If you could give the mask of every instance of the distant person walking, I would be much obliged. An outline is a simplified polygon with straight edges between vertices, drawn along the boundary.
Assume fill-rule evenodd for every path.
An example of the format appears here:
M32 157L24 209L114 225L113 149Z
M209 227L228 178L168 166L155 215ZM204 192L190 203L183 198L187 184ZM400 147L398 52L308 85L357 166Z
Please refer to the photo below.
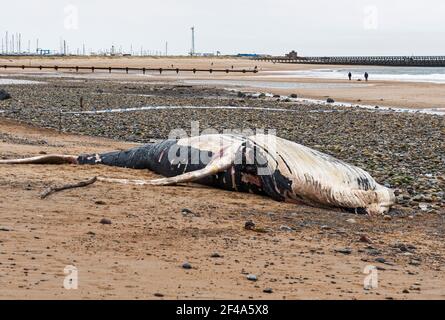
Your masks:
M368 81L369 75L366 71L364 75L366 81Z
M348 77L351 82L352 78L352 73L350 72L349 71L348 76Z

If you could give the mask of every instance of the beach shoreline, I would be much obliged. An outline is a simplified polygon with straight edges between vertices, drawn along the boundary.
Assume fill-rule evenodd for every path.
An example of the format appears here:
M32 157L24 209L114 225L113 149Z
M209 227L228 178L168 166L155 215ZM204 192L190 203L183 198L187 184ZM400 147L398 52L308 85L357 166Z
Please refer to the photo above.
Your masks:
M213 85L220 87L234 87L243 90L253 90L281 95L288 95L295 94L302 98L321 100L331 98L339 102L361 105L405 108L410 109L445 109L445 84L422 82L372 80L368 82L362 81L348 81L345 73L345 80L335 79L306 78L286 77L286 71L296 71L332 68L354 68L358 66L331 66L282 64L235 58L175 58L103 57L80 58L76 57L64 58L13 58L0 58L0 65L9 64L74 66L116 66L166 68L220 68L224 69L229 68L253 70L256 66L260 72L251 75L237 74L231 74L181 73L177 75L173 73L165 73L161 75L154 73L146 75L132 73L128 74L122 73L94 72L86 72L76 73L75 70L63 72L45 71L40 72L25 70L10 69L6 70L0 68L0 77L5 78L9 76L42 77L48 76L57 77L74 77L80 79L93 79L152 82L175 82L200 81L204 84ZM267 77L268 73L276 73L275 77Z

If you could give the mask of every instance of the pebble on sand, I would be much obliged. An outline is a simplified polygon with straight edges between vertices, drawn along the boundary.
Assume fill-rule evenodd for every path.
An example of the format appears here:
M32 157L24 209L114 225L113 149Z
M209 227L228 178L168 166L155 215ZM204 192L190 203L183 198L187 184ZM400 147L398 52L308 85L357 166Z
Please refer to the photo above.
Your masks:
M421 262L418 260L412 259L409 263L409 265L416 266L420 266Z
M183 208L181 211L181 215L182 213L183 217L199 217L201 216L197 213L195 213L191 210L186 208Z
M279 229L280 229L280 231L288 232L292 232L294 230L290 227L285 225L281 225Z
M2 89L0 89L0 101L3 100L10 99L11 97L11 95L9 93Z
M371 244L373 241L366 235L361 235L360 239L358 240L361 242Z
M112 222L110 219L106 218L102 218L100 221L101 224L109 225L113 223Z
M352 253L352 249L348 248L338 248L340 249L335 249L335 252L340 253L347 255L351 254Z
M252 281L257 281L258 279L258 277L257 276L253 274L249 274L248 276L247 274L247 280Z
M182 268L185 269L192 269L192 265L190 263L186 262L182 264Z
M249 220L250 221L245 222L245 224L244 228L247 230L253 230L255 227L255 223L253 221Z
M388 263L387 262L385 258L378 257L380 258L376 258L375 261L376 262L384 264Z

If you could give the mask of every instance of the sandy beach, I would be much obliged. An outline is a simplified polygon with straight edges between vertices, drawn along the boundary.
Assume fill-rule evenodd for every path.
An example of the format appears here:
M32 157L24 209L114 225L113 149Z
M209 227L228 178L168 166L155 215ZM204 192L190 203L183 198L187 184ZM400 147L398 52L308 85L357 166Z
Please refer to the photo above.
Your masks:
M41 200L39 196L46 187L82 181L97 175L116 178L149 179L157 177L147 171L94 166L0 165L0 298L7 299L386 299L444 299L445 231L443 221L445 210L445 124L443 115L356 108L254 94L259 87L215 85L209 80L251 81L264 82L261 74L245 77L241 75L141 75L135 74L28 72L0 70L0 79L12 79L17 82L0 85L12 98L0 101L0 160L42 154L77 154L126 149L140 144L167 138L172 129L183 128L189 133L191 121L199 121L200 129L277 129L277 135L331 155L367 170L378 182L397 190L397 203L387 216L368 216L279 202L261 196L223 191L191 184L171 187L142 187L97 183L88 187L60 192ZM329 95L337 101L358 100L372 105L374 99L408 108L431 108L443 93L442 85L391 82L349 83L337 80L293 79L293 83L309 85L312 89L264 89L264 91L326 100ZM114 59L38 60L30 63L101 65L164 65L215 67L253 68L257 62L240 59L159 59L118 58ZM64 267L74 265L79 271L79 290L63 289ZM379 286L372 290L364 290L365 268L369 266L377 266ZM288 65L260 63L259 70L288 70ZM256 230L244 229L247 221L255 222ZM247 280L247 274L257 275L257 282ZM336 88L322 89L320 85L334 84ZM405 104L411 96L418 104ZM192 80L206 80L198 84L186 83ZM187 261L192 269L181 267ZM310 68L314 66L292 66L296 68ZM104 218L112 224L99 223ZM25 61L6 61L11 64Z
M359 313L389 314L375 307L375 303L390 304L396 313L426 313L415 301L445 301L445 55L444 2L436 0L416 1L176 1L60 1L16 1L4 1L0 27L0 291L1 315L28 312L64 316L49 304L71 306L63 312L87 314L83 304L103 315L122 313L127 319L139 313L186 319L236 318L241 317L280 319L299 316L306 307L309 314L325 311L352 314L350 306L361 304Z
M143 187L97 184L86 188L57 193L42 201L38 195L49 185L83 180L95 175L134 178L153 178L151 173L125 169L67 165L53 166L0 166L0 186L2 197L0 201L0 298L5 299L264 299L440 299L445 298L443 265L444 261L442 215L419 214L411 218L401 215L388 221L378 217L373 218L275 202L259 196L226 192L193 185L178 187ZM0 155L10 157L43 153L68 153L93 152L130 147L135 145L106 139L65 134L0 120ZM379 289L363 290L364 270L367 265L378 265ZM79 276L79 290L64 290L64 269L68 265L77 266ZM244 225L247 220L253 220L261 232L245 230ZM246 279L247 274L257 274L258 282L251 282ZM104 217L111 220L111 226L98 223ZM193 268L188 270L180 267L186 260ZM364 234L370 242L362 242ZM270 287L273 293L262 292Z
M145 76L137 74L114 73L110 75L106 72L92 74L86 71L80 76L95 79L110 79L128 81L159 81L178 82L191 80L221 87L234 87L282 95L296 94L302 98L325 100L330 97L336 101L360 105L381 106L416 109L433 109L445 112L445 84L434 83L373 80L367 83L356 81L349 82L345 73L345 80L332 79L298 78L287 76L288 71L348 68L348 66L310 65L283 64L236 58L173 58L110 57L70 58L15 58L0 58L0 65L20 65L77 66L110 66L168 68L199 68L230 69L230 68L252 70L256 67L260 71L256 74L216 74L199 73L195 75L185 72L178 75L171 73L166 73L159 75L155 73ZM31 75L76 76L75 70L64 72L46 71L40 72L25 70L5 70L0 68L0 75L6 76L10 74Z

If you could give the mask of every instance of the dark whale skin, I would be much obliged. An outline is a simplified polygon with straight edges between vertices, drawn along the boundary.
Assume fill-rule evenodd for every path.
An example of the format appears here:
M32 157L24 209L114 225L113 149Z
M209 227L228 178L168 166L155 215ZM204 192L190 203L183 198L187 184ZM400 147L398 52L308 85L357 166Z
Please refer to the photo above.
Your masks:
M81 165L103 165L135 169L146 169L166 177L172 177L180 175L184 173L195 171L202 169L207 165L200 160L198 163L192 163L192 154L206 152L209 158L213 156L212 152L204 150L198 150L192 147L185 147L188 149L184 156L178 153L176 159L177 161L172 163L169 159L168 155L171 148L178 150L177 140L170 139L154 144L148 144L122 151L116 151L99 154L92 154L80 155L77 159L77 163ZM262 195L266 195L278 201L286 201L286 192L291 190L291 181L284 177L280 172L276 170L267 175L258 175L258 169L261 165L258 163L265 163L260 150L246 141L237 152L237 157L243 160L238 164L233 164L229 169L214 175L206 177L197 181L197 183L230 191L244 192ZM254 151L256 155L254 163L246 164L246 154Z

